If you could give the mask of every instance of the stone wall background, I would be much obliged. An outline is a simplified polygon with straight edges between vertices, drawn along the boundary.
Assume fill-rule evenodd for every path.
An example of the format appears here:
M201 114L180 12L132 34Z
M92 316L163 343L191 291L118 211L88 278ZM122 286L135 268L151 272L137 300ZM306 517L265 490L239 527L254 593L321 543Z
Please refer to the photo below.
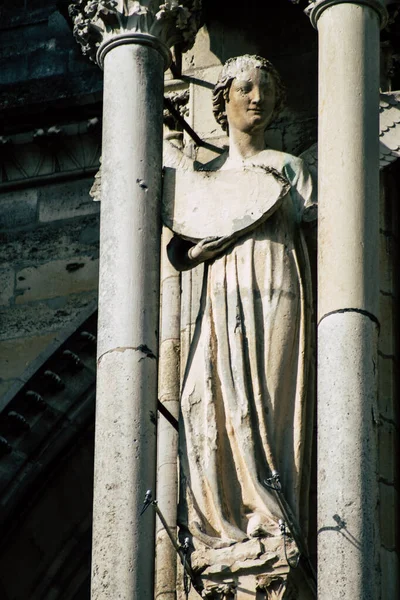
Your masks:
M71 182L57 183L2 193L0 188L0 305L0 397L24 378L24 371L51 342L72 322L77 319L79 312L86 309L97 301L99 238L99 204L92 201L89 195L92 179L83 178Z
M380 234L380 321L381 327L378 351L378 413L377 417L378 449L378 468L379 498L378 513L380 536L380 555L381 599L386 600L398 597L400 593L399 528L398 510L399 506L399 416L398 393L399 373L398 356L399 346L398 317L399 280L398 269L398 213L398 204L400 177L399 165L395 164L391 169L383 173L382 181Z
M98 67L86 60L72 37L71 28L58 9L62 3L51 0L3 0L0 7L0 398L23 378L24 371L51 342L91 303L96 304L97 290L99 206L91 201L88 192L98 165L101 141L101 116L102 74Z

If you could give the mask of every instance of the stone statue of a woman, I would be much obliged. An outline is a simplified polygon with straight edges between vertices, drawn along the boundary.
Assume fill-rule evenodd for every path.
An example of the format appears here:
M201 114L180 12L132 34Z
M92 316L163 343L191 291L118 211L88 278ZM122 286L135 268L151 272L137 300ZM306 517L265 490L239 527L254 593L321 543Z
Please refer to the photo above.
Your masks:
M181 271L205 262L204 280L200 310L184 377L181 400L180 446L181 477L180 526L193 543L192 565L200 571L219 561L226 566L240 547L242 565L245 556L255 564L263 552L254 553L254 540L282 540L279 519L285 519L275 493L265 482L278 471L284 496L300 528L307 530L307 505L312 409L308 400L311 307L309 262L301 228L302 220L312 218L314 201L311 177L301 159L266 147L264 139L265 129L283 108L284 92L279 75L269 61L256 56L240 56L225 63L213 96L215 118L229 134L229 151L205 167L205 171L224 171L237 189L231 205L246 207L245 196L253 191L242 184L246 173L253 172L265 177L265 196L269 193L268 176L280 184L282 193L270 199L268 211L252 223L232 228L232 232L191 241L190 236L176 235L169 247L170 260ZM220 197L217 178L212 200L216 208ZM208 207L208 221L213 224L213 210Z

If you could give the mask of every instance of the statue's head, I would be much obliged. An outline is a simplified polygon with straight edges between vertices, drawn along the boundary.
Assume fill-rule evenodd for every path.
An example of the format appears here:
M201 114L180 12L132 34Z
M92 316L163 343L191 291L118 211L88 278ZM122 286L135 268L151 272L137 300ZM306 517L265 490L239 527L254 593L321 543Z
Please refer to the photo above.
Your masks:
M229 132L229 121L234 122L239 129L250 132L261 129L266 129L282 110L285 102L285 89L278 73L272 64L267 60L258 56L245 55L229 59L225 64L213 92L213 110L215 118L224 131Z

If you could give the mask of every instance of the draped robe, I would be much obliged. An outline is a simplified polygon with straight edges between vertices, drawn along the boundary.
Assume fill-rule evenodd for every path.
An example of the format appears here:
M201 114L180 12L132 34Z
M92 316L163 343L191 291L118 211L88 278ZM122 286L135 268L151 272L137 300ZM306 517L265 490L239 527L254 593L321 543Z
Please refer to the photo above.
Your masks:
M311 295L311 279L307 252L301 228L302 220L314 203L311 177L301 159L268 149L242 163L272 167L284 175L292 187L277 210L253 230L232 241L232 245L219 256L205 264L201 303L186 367L181 396L180 442L181 486L179 515L182 530L191 534L194 546L199 543L212 548L225 547L253 536L273 536L279 534L278 520L283 516L274 494L264 483L275 471L279 472L285 498L301 527L306 530L307 497L313 411L309 386ZM240 169L235 168L235 177L240 177ZM231 168L228 159L222 168ZM214 200L218 202L218 189Z

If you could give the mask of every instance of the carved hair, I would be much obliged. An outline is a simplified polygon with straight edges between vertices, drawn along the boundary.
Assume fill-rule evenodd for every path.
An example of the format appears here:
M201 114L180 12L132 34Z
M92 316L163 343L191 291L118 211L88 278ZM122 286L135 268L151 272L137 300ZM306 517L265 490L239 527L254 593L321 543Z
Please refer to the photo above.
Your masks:
M232 58L226 61L213 91L213 111L215 119L221 126L224 131L228 131L228 124L226 112L226 102L228 98L230 88L233 80L246 68L259 68L268 73L273 79L275 84L276 96L275 107L269 124L277 117L284 107L286 99L286 91L279 74L270 61L256 55L244 55L238 57Z

